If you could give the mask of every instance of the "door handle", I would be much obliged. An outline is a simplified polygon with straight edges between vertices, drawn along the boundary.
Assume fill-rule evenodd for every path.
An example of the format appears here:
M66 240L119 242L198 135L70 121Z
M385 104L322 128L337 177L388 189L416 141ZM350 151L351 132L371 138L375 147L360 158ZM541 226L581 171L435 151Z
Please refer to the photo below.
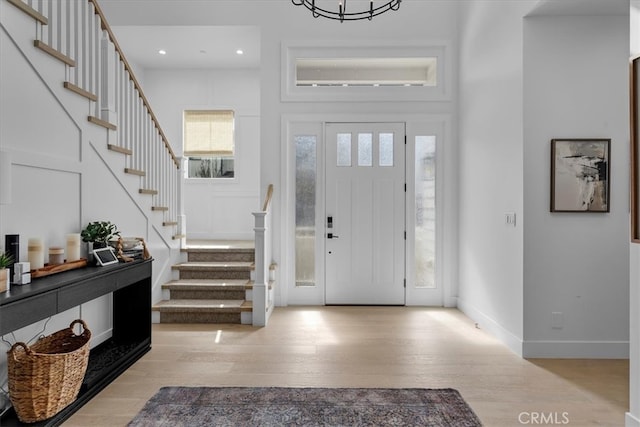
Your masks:
M339 236L332 233L327 233L327 238L330 239L335 239L339 238Z

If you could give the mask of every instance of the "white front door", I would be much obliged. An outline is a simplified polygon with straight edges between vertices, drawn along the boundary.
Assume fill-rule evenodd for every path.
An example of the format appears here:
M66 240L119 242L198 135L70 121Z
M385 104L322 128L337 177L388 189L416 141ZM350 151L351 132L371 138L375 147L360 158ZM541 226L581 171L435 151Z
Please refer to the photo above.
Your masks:
M325 130L326 170L325 257L325 304L362 304L405 305L405 127L403 123L328 123Z

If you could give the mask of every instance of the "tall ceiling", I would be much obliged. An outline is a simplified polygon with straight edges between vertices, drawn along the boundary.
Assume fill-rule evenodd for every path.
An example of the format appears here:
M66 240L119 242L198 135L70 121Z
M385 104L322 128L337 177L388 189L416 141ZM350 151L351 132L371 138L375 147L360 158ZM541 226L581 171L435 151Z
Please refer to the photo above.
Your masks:
M253 26L112 26L112 29L128 60L143 68L260 68L260 28ZM166 54L160 55L158 50L164 50ZM242 55L237 54L237 50L242 50Z
M539 0L537 4L528 16L537 15L625 15L629 13L630 4L630 0Z
M260 67L260 28L255 19L252 25L236 25L214 26L203 25L203 11L211 12L218 4L222 5L226 2L220 0L100 0L103 10L116 12L117 19L109 22L128 60L139 67L148 68L218 68L235 69ZM629 13L629 0L539 0L528 16L553 15L624 15ZM153 11L144 15L144 25L137 25L141 5ZM255 0L233 0L237 2L245 1L249 5ZM157 52L162 49L166 51L166 55L161 55ZM180 17L170 16L180 10ZM242 56L235 53L239 49L243 51ZM478 2L496 0L468 0ZM260 0L265 1L290 1L288 0ZM438 1L436 0L410 0L414 1ZM169 25L174 21L181 25Z

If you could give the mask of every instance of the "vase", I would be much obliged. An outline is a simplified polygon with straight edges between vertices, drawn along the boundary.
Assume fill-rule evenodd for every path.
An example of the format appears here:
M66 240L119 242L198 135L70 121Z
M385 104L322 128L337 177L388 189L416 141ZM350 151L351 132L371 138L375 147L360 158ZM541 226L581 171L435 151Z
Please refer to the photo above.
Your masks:
M10 278L9 269L5 268L1 268L3 269L0 269L0 292L4 292L10 289Z

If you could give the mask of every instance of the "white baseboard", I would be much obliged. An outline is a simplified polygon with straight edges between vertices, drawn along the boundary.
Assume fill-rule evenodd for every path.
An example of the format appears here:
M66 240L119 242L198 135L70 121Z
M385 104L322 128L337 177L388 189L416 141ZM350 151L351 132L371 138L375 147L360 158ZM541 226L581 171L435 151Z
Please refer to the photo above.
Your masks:
M625 423L625 427L640 427L640 418L635 417L635 416L628 412L626 414Z
M510 349L512 351L522 357L523 341L511 332L507 330L501 325L493 319L466 302L462 299L458 297L457 302L457 308L479 325L482 328L494 336Z
M598 359L629 359L629 341L524 341L523 346L523 357L528 358L575 358Z

